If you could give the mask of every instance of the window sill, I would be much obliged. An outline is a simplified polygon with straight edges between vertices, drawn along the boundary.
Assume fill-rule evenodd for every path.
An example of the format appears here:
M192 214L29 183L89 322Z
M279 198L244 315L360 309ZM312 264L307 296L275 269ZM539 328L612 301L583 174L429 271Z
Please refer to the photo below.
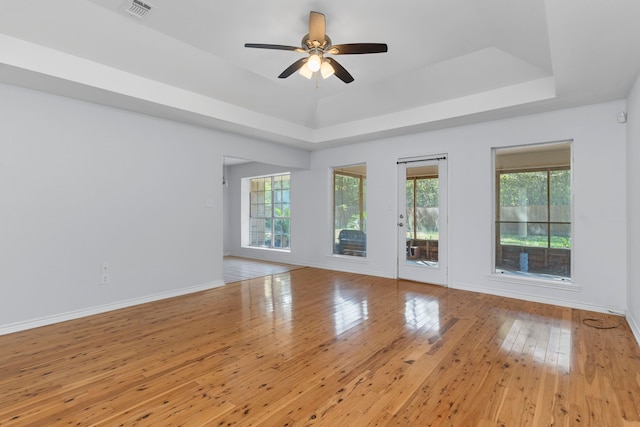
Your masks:
M572 282L570 278L563 279L558 276L545 275L541 274L525 273L512 272L501 270L497 270L489 275L489 279L495 281L524 285L542 287L563 290L578 291L582 288L580 286Z
M286 253L290 253L291 251L290 249L274 248L265 247L251 246L243 246L240 248L245 249L261 251L277 252Z

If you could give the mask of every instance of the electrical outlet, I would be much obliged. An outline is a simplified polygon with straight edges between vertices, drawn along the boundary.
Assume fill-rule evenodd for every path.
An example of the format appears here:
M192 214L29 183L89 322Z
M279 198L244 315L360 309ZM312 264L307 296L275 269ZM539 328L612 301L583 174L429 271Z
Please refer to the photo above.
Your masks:
M100 284L103 285L109 284L110 282L110 278L109 274L105 273L104 272L101 276L101 280Z

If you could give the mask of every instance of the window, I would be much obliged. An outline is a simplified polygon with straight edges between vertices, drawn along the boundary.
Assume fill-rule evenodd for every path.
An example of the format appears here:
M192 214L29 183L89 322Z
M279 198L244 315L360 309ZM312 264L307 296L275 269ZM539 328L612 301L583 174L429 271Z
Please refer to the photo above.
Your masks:
M496 180L496 205L495 236L496 272L551 276L555 278L567 279L571 277L572 226L571 221L571 146L569 142L557 143L495 150Z
M290 174L281 174L270 176L250 178L250 201L249 242L250 246L271 248L290 249Z
M334 225L332 233L334 244L333 254L360 256L366 256L366 164L361 164L334 169L333 177L334 197Z

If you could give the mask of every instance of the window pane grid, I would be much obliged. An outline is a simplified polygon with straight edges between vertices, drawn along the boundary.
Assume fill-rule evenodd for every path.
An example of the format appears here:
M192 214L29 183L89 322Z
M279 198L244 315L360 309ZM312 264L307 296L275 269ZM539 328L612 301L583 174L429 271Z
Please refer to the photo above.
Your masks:
M290 245L290 176L287 174L251 179L250 210L250 246L288 249Z
M541 146L540 151L533 147L524 147L517 149L496 149L496 208L495 229L496 251L496 271L549 275L561 278L571 277L571 254L572 250L571 229L571 170L570 166L571 152L569 143L560 143ZM545 161L555 162L555 166L543 167Z
M499 172L499 205L496 212L497 216L496 226L499 231L499 243L505 245L510 245L555 248L571 248L570 234L570 171L566 169L559 170L550 168L545 170L509 172ZM557 230L558 234L553 234Z

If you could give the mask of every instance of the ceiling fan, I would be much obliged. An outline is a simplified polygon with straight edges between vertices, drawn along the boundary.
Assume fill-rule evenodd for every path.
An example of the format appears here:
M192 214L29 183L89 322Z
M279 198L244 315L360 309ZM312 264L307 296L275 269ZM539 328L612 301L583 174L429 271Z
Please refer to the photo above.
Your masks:
M332 45L331 39L326 33L326 23L324 14L317 12L311 11L309 18L309 33L302 38L301 47L271 44L245 43L244 47L267 49L294 51L308 54L308 56L298 60L285 69L278 77L285 79L297 71L302 75L310 79L314 73L319 71L323 78L334 75L345 83L350 83L355 80L348 71L334 59L324 56L328 54L333 55L356 54L385 53L388 49L385 43L359 43Z

